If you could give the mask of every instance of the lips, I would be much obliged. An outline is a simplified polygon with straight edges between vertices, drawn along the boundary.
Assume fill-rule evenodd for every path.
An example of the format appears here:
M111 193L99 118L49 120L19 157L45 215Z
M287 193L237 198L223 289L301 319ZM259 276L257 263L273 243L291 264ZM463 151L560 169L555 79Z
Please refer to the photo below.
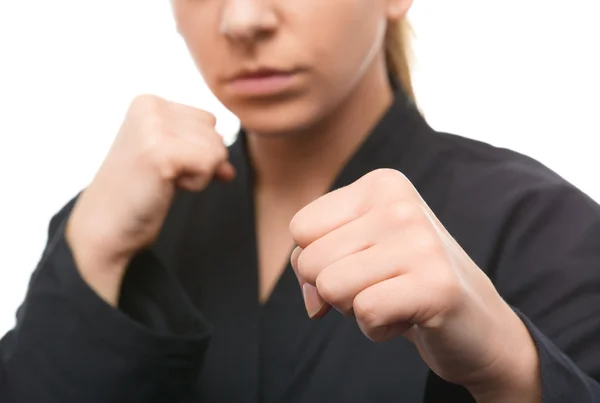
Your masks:
M255 69L242 71L235 75L228 82L228 88L233 94L238 96L253 97L270 96L284 93L292 88L300 71L298 70L284 70L268 68L257 68Z
M276 76L284 76L293 74L293 71L287 71L274 69L262 68L263 69L251 70L242 72L234 76L233 81L239 80L258 79L262 79L271 77Z

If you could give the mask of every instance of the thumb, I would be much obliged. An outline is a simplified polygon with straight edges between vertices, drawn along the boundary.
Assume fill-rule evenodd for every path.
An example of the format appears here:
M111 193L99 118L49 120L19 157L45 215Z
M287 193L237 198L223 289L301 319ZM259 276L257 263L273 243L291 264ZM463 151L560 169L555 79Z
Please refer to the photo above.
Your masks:
M295 273L301 287L308 316L312 319L317 319L322 317L330 310L330 306L320 295L316 287L304 281L298 273L298 259L303 250L302 248L296 247L292 253L291 258L291 265Z
M235 178L236 174L236 169L229 161L225 161L216 168L215 173L215 177L219 180L225 182L230 182Z

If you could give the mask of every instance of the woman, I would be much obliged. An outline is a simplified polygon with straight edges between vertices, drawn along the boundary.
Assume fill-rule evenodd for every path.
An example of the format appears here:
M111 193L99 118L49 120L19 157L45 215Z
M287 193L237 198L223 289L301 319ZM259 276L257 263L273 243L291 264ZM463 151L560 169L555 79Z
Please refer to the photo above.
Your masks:
M243 128L236 142L226 150L208 113L150 96L136 98L110 151L91 184L51 220L48 246L33 277L16 326L2 341L2 402L424 402L533 402L600 402L600 207L548 169L527 157L456 136L432 131L414 106L407 60L405 18L410 0L308 1L304 0L173 0L177 26L205 80L218 99L241 119Z

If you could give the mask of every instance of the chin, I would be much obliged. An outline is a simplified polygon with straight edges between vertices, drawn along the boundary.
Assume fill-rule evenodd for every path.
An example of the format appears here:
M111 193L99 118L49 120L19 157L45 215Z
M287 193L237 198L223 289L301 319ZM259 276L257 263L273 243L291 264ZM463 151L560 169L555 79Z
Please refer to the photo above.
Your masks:
M263 137L279 137L300 134L309 130L320 122L326 115L328 109L324 103L308 99L295 99L291 100L267 102L246 102L243 104L233 105L229 108L239 119L242 127L246 132Z

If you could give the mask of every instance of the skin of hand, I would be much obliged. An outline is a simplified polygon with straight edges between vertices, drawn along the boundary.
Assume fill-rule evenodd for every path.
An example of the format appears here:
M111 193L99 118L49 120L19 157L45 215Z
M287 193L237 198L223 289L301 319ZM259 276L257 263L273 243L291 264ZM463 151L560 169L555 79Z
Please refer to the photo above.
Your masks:
M290 223L290 231L297 245L290 259L303 291L307 310L311 318L321 318L332 307L346 315L354 317L365 336L374 341L382 341L401 336L407 337L417 348L422 358L435 373L449 382L465 386L479 402L541 402L539 360L533 340L520 318L501 297L487 276L469 257L445 229L407 178L397 170L382 169L371 172L350 185L322 196L298 212Z
M134 255L156 240L177 188L193 191L202 191L215 177L226 182L234 178L235 170L227 160L228 154L222 138L215 130L216 119L210 113L185 105L174 103L152 95L141 95L132 102L122 125L104 161L90 184L79 196L67 221L65 235L77 266L83 278L99 296L112 305L116 306L125 269Z

